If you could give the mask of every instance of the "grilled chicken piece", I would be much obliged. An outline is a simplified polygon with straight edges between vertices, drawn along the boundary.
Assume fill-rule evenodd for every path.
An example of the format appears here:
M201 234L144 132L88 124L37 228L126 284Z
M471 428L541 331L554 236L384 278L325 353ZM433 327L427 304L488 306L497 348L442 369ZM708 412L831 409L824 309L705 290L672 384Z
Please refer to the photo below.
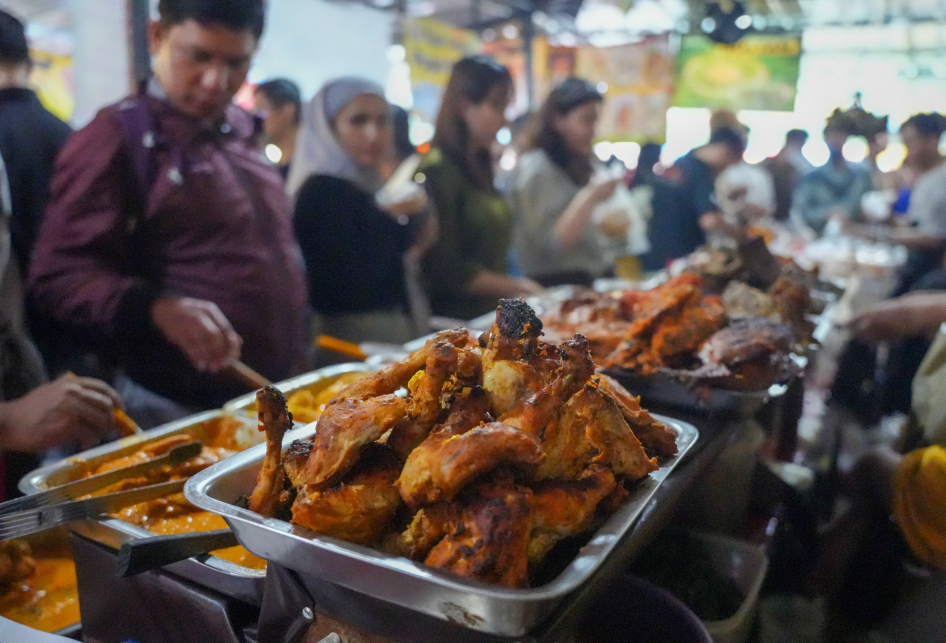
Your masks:
M284 490L286 477L282 464L282 441L286 432L292 428L292 416L288 411L284 394L273 386L268 386L257 392L257 404L260 429L266 432L266 454L257 480L257 484L248 501L249 509L267 517L274 517L285 498L281 498Z
M442 420L443 408L441 403L444 387L458 369L459 365L459 350L450 343L437 343L429 353L425 371L417 376L416 387L413 379L410 384L411 392L408 415L394 427L387 443L404 460L427 436L436 423Z
M571 482L557 480L544 482L533 486L533 523L528 548L528 557L531 565L538 565L553 547L562 539L583 533L590 527L599 503L612 494L618 485L613 474L607 467L594 466L584 472L578 480Z
M483 384L490 397L491 411L495 417L507 413L546 385L561 361L557 348L540 340L543 326L531 308L522 300L505 299L500 301L496 319L490 331L479 338L483 351Z
M425 343L424 347L398 362L354 382L344 389L326 405L325 414L333 404L347 399L363 400L393 393L406 386L414 375L420 370L424 368L430 354L437 349L438 344L448 343L460 348L465 347L471 338L468 331L464 329L452 329L439 332Z
M304 479L307 486L315 488L337 481L356 464L365 446L376 441L406 417L409 409L408 401L392 393L363 400L349 398L332 402L318 420L315 437L304 473Z
M629 291L623 295L622 299L624 304L633 316L633 321L627 332L626 339L632 340L652 330L664 315L680 309L687 303L694 301L699 298L702 281L697 275L690 273L684 273L649 291Z
M597 395L592 398L591 402L585 409L588 419L586 435L588 442L599 452L591 461L608 466L616 475L631 480L637 480L660 468L655 460L648 457L641 443L625 420L615 402L596 391Z
M429 566L441 569L462 577L511 588L525 587L528 582L528 545L532 522L531 501L532 493L529 489L517 486L510 475L501 475L470 487L460 496L448 534L433 549L424 562Z
M733 319L757 316L778 320L779 314L773 299L769 294L738 281L731 281L723 292L723 301L728 316Z
M302 489L305 485L305 469L307 461L312 449L314 436L301 440L294 440L283 455L283 468L289 482L294 489Z
M410 455L397 482L397 486L405 502L412 507L452 500L469 482L503 464L531 467L541 462L543 455L537 440L512 427L498 422L492 422L475 428L459 435L452 435L448 432L435 432Z
M604 374L598 374L597 381L601 392L615 403L631 429L642 444L648 456L654 458L669 457L677 454L676 436L674 432L658 421L648 412L641 407L639 398L631 395L619 382Z
M6 590L12 585L33 575L36 568L36 562L33 556L29 543L23 540L14 539L0 543L0 590Z
M446 535L450 526L450 505L446 503L439 503L418 510L407 529L403 533L394 534L384 542L384 550L390 553L406 557L415 560L424 560L430 552Z
M401 498L393 484L398 474L400 465L396 456L383 445L374 444L367 448L358 464L341 483L330 488L318 489L307 487L300 490L292 507L292 522L307 528L319 534L336 537L356 544L369 545L377 542L390 528L390 524L401 503Z

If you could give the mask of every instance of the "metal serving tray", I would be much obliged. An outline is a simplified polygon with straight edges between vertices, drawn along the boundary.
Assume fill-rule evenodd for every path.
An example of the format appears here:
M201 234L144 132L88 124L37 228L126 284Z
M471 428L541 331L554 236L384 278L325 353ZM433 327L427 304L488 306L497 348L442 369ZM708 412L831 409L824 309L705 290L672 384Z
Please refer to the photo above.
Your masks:
M36 470L25 476L19 483L19 489L26 495L34 494L80 478L102 463L133 453L144 445L169 436L187 432L201 438L201 423L228 415L219 409L202 413L149 430L142 434L121 439ZM231 597L257 605L261 604L265 571L248 568L207 554L182 561L163 568L177 575ZM70 529L81 535L117 550L126 542L155 536L152 532L122 520L106 517L98 520L87 520L70 523ZM255 422L245 418L236 418L246 424L255 426ZM264 440L264 434L258 433L259 439Z
M775 384L763 391L737 391L710 387L704 393L671 376L658 373L646 376L621 368L605 369L603 372L618 381L631 393L641 398L641 404L646 408L673 409L684 412L702 414L722 418L747 419L752 417L769 401L783 395L788 389L788 384Z
M320 391L335 382L338 377L346 373L357 372L367 374L376 370L363 363L343 363L322 368L275 384L277 388L287 396L300 390L309 389ZM237 398L226 403L223 407L224 411L235 415L256 418L256 393L254 392Z
M678 454L662 462L660 469L641 481L618 511L604 524L556 578L539 587L521 590L507 589L465 580L412 561L329 537L321 536L281 520L266 518L235 505L239 499L253 490L266 447L255 447L203 471L191 478L184 489L190 503L224 517L243 546L255 554L301 573L319 578L360 593L479 631L506 636L523 636L545 619L568 595L588 581L612 552L626 541L627 536L658 488L697 440L699 431L690 424L657 416L677 433ZM315 427L310 426L287 433L284 448L293 440L311 435Z

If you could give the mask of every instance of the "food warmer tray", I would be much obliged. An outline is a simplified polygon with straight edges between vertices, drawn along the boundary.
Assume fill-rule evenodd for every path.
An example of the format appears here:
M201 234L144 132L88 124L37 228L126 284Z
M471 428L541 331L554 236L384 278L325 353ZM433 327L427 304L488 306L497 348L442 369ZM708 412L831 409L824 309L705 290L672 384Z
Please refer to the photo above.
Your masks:
M699 433L693 425L656 415L677 433L678 454L663 461L659 469L639 483L619 510L611 516L559 575L545 585L530 589L506 589L462 579L409 560L329 537L317 536L308 530L277 519L265 518L235 504L252 491L265 453L264 446L255 447L207 469L191 478L184 489L190 503L224 517L243 546L254 554L303 574L313 576L369 596L486 633L508 636L522 636L541 622L571 593L587 582L618 547L631 545L629 534L658 488L697 440ZM284 448L293 440L312 435L314 428L310 426L290 432L284 439Z
M84 475L88 468L94 468L102 463L131 454L147 444L172 435L192 431L199 440L201 432L193 430L203 422L228 415L219 409L201 413L150 430L142 434L120 439L34 471L22 478L18 485L21 492L31 495L74 480ZM233 598L257 605L261 604L265 571L248 568L207 554L165 566L166 570L202 586L213 589ZM152 532L119 519L105 517L101 519L71 522L69 526L71 530L94 541L117 550L123 543L155 536ZM250 419L242 418L242 422L251 424Z
M277 388L287 396L298 391L316 387L320 390L332 384L339 376L353 372L368 374L374 369L364 363L343 363L322 368L275 384ZM255 406L256 402L256 393L254 392L239 397L226 403L223 407L224 411L237 416L256 418Z
M659 373L644 376L629 370L620 368L613 368L602 371L618 381L631 393L641 398L641 404L647 409L674 410L728 419L747 419L752 417L771 400L783 396L788 389L788 384L779 383L761 391L738 391L709 387L702 390L692 387L672 376Z

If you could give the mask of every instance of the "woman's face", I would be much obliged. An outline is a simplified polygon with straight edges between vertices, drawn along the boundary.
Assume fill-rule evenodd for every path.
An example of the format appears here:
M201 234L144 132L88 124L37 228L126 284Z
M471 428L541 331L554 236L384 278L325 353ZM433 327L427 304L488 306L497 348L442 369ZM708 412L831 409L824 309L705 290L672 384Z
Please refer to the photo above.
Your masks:
M470 136L470 145L476 149L490 149L495 140L498 133L507 123L505 112L511 99L511 88L505 84L497 84L480 104L467 103L461 114Z
M580 105L563 115L554 117L552 127L561 138L569 152L576 156L586 157L592 155L596 128L601 109L601 104L595 100Z
M393 126L390 106L384 98L373 94L366 94L357 97L342 108L335 117L334 126L336 137L342 147L359 166L378 170L390 155L393 145Z

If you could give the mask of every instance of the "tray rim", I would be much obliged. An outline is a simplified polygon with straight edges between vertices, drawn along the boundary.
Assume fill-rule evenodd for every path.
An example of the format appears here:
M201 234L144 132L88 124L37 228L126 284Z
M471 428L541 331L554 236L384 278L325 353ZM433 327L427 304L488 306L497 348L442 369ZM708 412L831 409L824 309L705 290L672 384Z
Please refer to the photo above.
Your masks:
M407 576L412 582L427 583L434 589L444 590L453 596L466 595L474 599L515 604L518 608L534 606L547 610L543 617L571 592L590 580L623 540L631 534L634 526L646 511L660 485L673 471L699 439L699 430L690 423L654 413L655 418L671 427L677 434L678 454L663 461L663 466L642 481L622 507L597 530L575 558L553 580L539 587L523 589L510 589L463 579L414 561L326 536L317 536L308 530L277 519L267 518L214 497L208 493L217 483L262 461L266 445L258 445L200 472L189 480L183 491L189 502L201 508L223 516L243 544L243 529L265 529L290 544L318 549L324 554L343 558L352 563L374 566L385 573ZM356 582L322 576L325 581L449 621L448 615L411 604L409 597L397 600L368 591ZM467 627L500 635L520 636L539 621L519 624L491 623L465 618ZM284 449L295 439L307 437L315 431L313 424L288 432L283 443ZM261 555L266 559L304 573L297 562L287 555L288 560L278 560L278 556ZM246 548L255 554L266 553Z
M290 394L325 379L337 377L350 372L363 372L367 374L376 370L364 362L347 362L339 364L331 365L293 377L273 385L285 394ZM256 413L249 410L252 405L256 400L256 391L231 399L221 407L224 412L252 418L256 418Z

